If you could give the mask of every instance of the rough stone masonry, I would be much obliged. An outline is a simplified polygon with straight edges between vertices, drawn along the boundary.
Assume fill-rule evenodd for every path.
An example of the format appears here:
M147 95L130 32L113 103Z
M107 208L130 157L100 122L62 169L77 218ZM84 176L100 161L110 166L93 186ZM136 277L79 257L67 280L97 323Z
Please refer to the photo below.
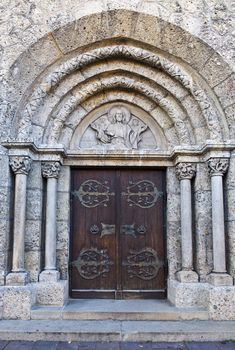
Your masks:
M2 0L0 7L0 127L0 282L1 318L30 320L32 305L62 306L68 301L71 272L70 246L73 229L71 225L71 169L77 167L126 167L166 169L166 198L165 223L167 274L167 299L177 307L202 307L208 311L208 318L212 320L235 320L235 58L235 0L177 0L87 0L42 1Z

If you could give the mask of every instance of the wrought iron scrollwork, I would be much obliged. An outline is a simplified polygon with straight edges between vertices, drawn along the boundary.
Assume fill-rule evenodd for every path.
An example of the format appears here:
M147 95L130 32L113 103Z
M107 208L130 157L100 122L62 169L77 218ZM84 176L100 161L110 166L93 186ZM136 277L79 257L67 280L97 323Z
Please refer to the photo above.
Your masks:
M154 249L150 248L145 248L139 251L130 250L129 253L130 255L127 256L127 261L123 262L123 266L127 266L127 271L129 278L133 278L136 277L142 280L150 280L154 279L157 275L159 271L159 269L163 266L163 262L159 259L157 253Z
M143 208L150 208L154 206L158 199L162 196L162 192L158 191L158 190L154 183L148 180L141 180L143 181L136 182L134 183L130 181L128 186L127 187L126 192L122 192L122 196L126 197L129 204L129 206L137 206Z
M90 280L90 279L94 279L98 277L107 277L107 275L110 271L110 267L114 263L111 261L106 249L99 250L96 248L92 248L88 249L82 249L76 261L72 262L72 265L75 266L79 273L82 278Z
M106 182L102 183L96 180L90 179L85 181L80 185L80 186L78 190L73 192L72 194L77 197L82 205L88 208L93 208L101 205L106 206L107 206L107 204L110 200L110 196L114 196L115 194L114 192L110 192L110 188L107 184L107 180Z
M109 224L101 223L101 230L100 227L98 225L94 224L92 224L89 230L91 234L96 235L100 234L101 239L103 236L115 234L115 225Z
M121 233L127 235L133 236L135 238L145 235L147 229L145 225L141 225L136 228L134 224L129 225L125 224L121 226Z

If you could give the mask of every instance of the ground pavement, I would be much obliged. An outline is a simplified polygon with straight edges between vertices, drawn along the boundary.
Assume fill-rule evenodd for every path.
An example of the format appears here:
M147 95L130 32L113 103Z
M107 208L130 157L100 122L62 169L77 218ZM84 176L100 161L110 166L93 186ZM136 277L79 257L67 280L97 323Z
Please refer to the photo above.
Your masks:
M32 342L30 341L0 341L0 350L43 350L41 349L50 350L235 350L235 342L201 342L169 343L154 343L146 342L144 343L136 342L72 342L41 341Z

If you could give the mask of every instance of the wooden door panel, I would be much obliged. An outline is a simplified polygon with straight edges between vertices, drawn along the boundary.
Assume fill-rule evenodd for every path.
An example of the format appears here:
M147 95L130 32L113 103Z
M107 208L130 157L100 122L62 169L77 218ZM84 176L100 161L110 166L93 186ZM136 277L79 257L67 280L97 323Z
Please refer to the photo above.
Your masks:
M81 169L72 171L72 225L73 237L71 247L71 280L72 296L78 295L82 290L99 291L107 291L116 289L116 270L117 266L116 249L116 231L115 220L116 222L115 211L116 202L115 195L115 173L111 171L108 172L103 170L96 171L94 170L85 170Z
M129 292L144 293L144 291L156 291L165 289L164 260L163 222L164 218L163 212L164 204L164 171L138 170L133 171L129 170L124 170L120 176L121 200L120 223L121 245L122 285L122 289Z
M114 298L160 298L165 296L164 236L164 206L165 172L161 170L130 170L126 169L114 170L104 169L72 169L72 219L71 217L72 227L70 277L71 297Z

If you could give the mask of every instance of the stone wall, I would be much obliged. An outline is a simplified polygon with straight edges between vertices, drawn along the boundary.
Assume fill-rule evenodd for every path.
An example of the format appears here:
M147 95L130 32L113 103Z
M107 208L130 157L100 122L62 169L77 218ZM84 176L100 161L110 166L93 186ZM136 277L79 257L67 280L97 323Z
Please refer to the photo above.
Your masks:
M72 0L56 1L5 1L0 7L2 19L0 26L0 76L3 87L0 92L0 140L2 145L0 151L0 242L0 284L4 286L7 273L11 271L13 243L13 204L15 188L15 174L9 168L9 156L24 156L32 158L31 170L27 174L25 230L25 268L29 275L29 285L1 287L3 318L30 318L30 306L35 302L39 304L64 305L68 292L69 245L70 233L70 166L159 166L167 168L167 196L166 223L169 299L177 306L206 306L212 319L234 319L234 310L228 311L232 304L235 292L232 280L235 276L235 178L235 114L235 43L234 37L235 5L234 0L207 1L169 0L116 1L102 0L76 1ZM220 168L215 175L224 176L226 258L229 286L213 286L207 283L213 268L213 242L212 201L211 178L208 166L208 159L223 159L230 162L227 173ZM150 148L139 147L116 149L101 143L96 147L94 141L100 140L94 132L94 122L105 116L118 103L148 131L145 145L152 139ZM57 201L51 212L57 216L51 234L57 233L54 250L57 271L50 282L50 273L40 279L40 273L45 267L45 232L47 203L46 198L50 180L50 189L57 188ZM176 277L183 264L183 251L182 240L192 235L192 268L196 271L200 283L192 279L186 283L179 282ZM182 178L192 190L192 232L182 232ZM51 174L42 179L42 162L52 162L52 166L62 164L59 176ZM186 173L179 177L175 167L179 164L193 169L193 176ZM21 295L24 301L24 312L21 317L19 302ZM13 311L10 305L16 294L17 309Z

